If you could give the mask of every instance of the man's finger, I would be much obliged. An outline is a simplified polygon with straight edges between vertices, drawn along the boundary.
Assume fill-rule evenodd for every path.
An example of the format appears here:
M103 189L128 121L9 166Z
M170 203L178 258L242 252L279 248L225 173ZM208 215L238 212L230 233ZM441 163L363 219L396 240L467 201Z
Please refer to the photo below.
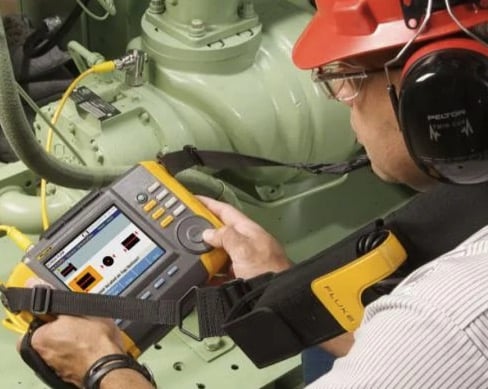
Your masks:
M231 225L244 222L249 222L249 218L229 204L225 203L203 196L197 196L202 203L224 223L224 224Z

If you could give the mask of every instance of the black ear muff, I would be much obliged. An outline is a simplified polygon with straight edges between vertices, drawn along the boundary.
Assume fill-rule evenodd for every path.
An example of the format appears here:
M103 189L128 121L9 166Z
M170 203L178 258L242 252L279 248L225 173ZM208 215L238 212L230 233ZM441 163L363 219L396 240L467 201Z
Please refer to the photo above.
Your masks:
M419 166L430 175L442 181L464 184L478 183L488 181L488 47L474 40L458 38L434 42L422 47L409 58L403 70L399 94L398 118L409 152Z

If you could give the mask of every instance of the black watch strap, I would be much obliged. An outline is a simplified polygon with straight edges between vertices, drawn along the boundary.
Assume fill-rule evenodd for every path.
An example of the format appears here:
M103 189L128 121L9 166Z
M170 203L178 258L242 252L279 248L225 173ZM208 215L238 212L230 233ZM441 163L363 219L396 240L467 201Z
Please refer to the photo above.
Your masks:
M125 354L109 354L97 360L89 369L85 375L83 381L83 389L99 389L101 381L107 374L116 369L131 369L136 371L143 375L156 389L157 387L154 378L150 370L145 365L138 363L132 356Z

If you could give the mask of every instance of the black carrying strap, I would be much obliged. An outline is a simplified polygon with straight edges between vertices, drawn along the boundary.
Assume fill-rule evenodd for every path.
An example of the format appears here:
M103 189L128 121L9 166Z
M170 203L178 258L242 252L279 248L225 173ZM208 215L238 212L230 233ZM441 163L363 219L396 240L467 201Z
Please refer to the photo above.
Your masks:
M368 166L370 162L366 154L360 155L349 161L337 163L288 163L271 160L264 158L231 152L204 150L199 150L195 147L190 145L185 145L182 150L165 154L159 153L157 157L159 162L165 166L170 173L174 175L183 170L196 166L205 166L218 169L239 169L247 167L288 167L303 170L313 174L345 174L361 167Z
M56 290L44 285L38 285L32 288L6 287L1 288L4 304L10 312L29 311L35 315L54 314L67 314L117 318L128 320L175 325L178 319L178 301L168 300L143 300L132 297L123 297L95 294L80 293L63 290Z
M345 331L311 292L310 285L312 280L358 258L357 245L363 236L377 230L377 223L371 223L324 251L284 272L277 274L266 274L250 280L236 280L216 287L192 288L178 301L165 300L155 301L125 297L85 294L39 288L34 289L2 287L2 301L11 312L26 310L38 314L49 313L61 313L109 317L179 326L181 330L196 339L217 335L228 334L258 367L263 367L291 356L310 346L341 334ZM409 255L408 261L401 271L406 274L453 248L476 231L488 223L488 208L485 204L488 193L488 183L466 186L440 185L431 192L418 195L405 206L385 217L383 221L384 228L390 230L397 236ZM195 165L213 165L218 158L219 166L223 165L221 152L201 152L188 146L183 152L173 153L164 156L162 162L174 172ZM199 334L193 334L183 328L183 315L196 305L199 323ZM385 292L379 284L366 290L361 297L365 305ZM236 159L236 154L222 153Z
M365 226L321 253L287 271L278 274L263 292L251 311L225 324L223 328L257 366L263 367L296 354L308 347L332 338L344 332L332 316L312 293L310 284L320 273L325 274L340 261L357 258L356 246L361 237L377 228L376 222ZM478 185L462 186L440 184L429 193L419 194L403 207L385 217L383 221L384 228L390 230L400 241L408 254L408 258L405 264L393 277L401 277L452 249L488 223L488 208L485 203L488 196L488 183ZM388 279L366 290L362 296L363 303L367 305L384 293L383 287Z
M257 277L249 281L237 280L217 288L211 287L203 289L193 288L179 300L166 300L150 301L129 297L110 296L54 290L41 286L33 289L1 287L3 302L11 312L26 310L36 314L52 313L56 315L60 313L118 318L131 321L138 321L168 325L177 325L191 336L198 339L223 334L221 323L236 301L262 283L265 277ZM352 161L334 164L283 163L262 158L231 152L200 150L193 146L187 144L182 150L166 154L158 153L158 161L163 164L170 173L174 174L194 166L203 166L232 169L246 167L282 166L306 170L314 174L328 173L343 174L368 165L369 161L366 155L360 155ZM183 318L193 306L199 307L199 335L189 334L182 326Z
M165 301L153 301L56 291L44 292L45 296L24 288L3 288L3 300L11 311L29 310L39 314L47 312L81 314L125 318L129 320L147 321L177 325L193 337L199 339L208 336L228 334L258 367L263 367L291 356L310 346L342 334L344 330L311 292L310 284L313 279L357 258L357 245L362 237L378 229L378 223L374 222L362 228L326 250L286 271L276 274L265 274L247 281L237 280L215 287L193 288L177 302ZM406 265L401 271L406 274L454 247L488 223L488 207L484 206L488 193L488 183L471 186L440 185L428 194L419 194L405 206L383 218L384 228L390 230L398 237L409 255ZM199 334L191 334L182 328L181 312L189 310L195 304L199 319ZM385 292L376 285L364 291L362 298L365 305Z
M81 293L63 290L56 290L44 285L39 285L32 288L8 287L0 286L4 306L11 312L29 311L35 315L56 314L70 314L113 318L172 326L178 326L183 332L196 339L200 340L207 337L223 335L224 331L221 326L227 315L236 304L242 303L243 297L255 291L259 291L268 284L269 280L273 277L273 273L267 273L249 280L236 279L218 286L210 286L201 288L193 287L183 296L177 300L142 300L137 298ZM199 316L199 334L194 334L186 330L183 326L183 318L196 306Z

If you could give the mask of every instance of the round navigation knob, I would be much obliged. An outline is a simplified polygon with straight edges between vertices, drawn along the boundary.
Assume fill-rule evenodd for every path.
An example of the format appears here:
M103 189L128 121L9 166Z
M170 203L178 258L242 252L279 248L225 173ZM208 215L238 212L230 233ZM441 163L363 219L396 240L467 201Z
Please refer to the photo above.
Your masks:
M181 220L178 224L176 230L177 237L180 244L193 254L201 254L209 251L213 248L202 240L202 232L206 229L215 227L205 219L199 216L190 216Z
M203 231L200 226L191 225L186 231L186 238L193 243L198 244L203 242L202 231L203 233Z

